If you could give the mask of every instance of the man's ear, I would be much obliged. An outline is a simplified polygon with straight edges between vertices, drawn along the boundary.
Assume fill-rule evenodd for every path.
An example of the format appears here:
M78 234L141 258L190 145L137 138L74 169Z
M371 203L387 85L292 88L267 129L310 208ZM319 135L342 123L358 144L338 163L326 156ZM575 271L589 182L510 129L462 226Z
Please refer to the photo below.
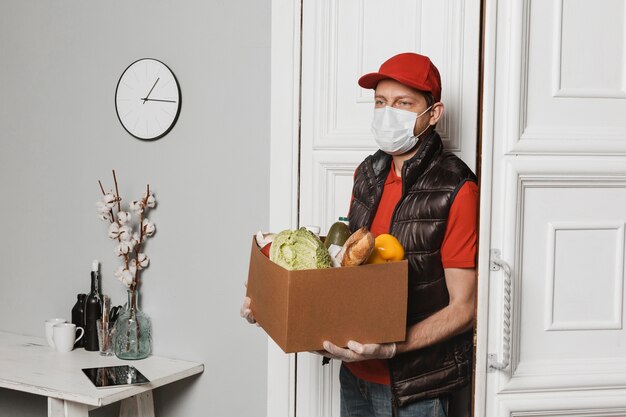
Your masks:
M439 102L436 102L432 107L430 111L430 115L429 124L432 125L436 125L442 116L444 112L444 107L443 103Z

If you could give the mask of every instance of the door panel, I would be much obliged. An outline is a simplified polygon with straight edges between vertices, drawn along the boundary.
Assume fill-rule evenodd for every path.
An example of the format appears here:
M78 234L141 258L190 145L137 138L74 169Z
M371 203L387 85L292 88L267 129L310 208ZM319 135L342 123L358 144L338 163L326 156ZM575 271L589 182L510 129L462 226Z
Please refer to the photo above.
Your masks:
M546 0L485 0L485 103L483 111L483 159L481 209L476 400L475 416L622 416L626 407L626 332L624 328L624 238L626 219L626 111L625 10L624 1ZM511 268L511 302L507 302L504 269L489 267L490 250L498 249ZM489 367L488 355L501 362L508 350L511 363L501 371ZM505 317L510 306L510 321Z
M608 387L617 383L626 385L626 374L614 375L615 370L626 370L626 332L622 331L624 319L624 235L626 191L626 176L614 173L625 168L620 161L604 161L600 163L592 159L578 160L576 164L579 172L572 176L572 161L547 156L539 161L518 157L508 163L511 180L506 185L517 190L517 194L508 205L511 221L503 232L513 237L511 258L514 265L512 302L513 308L510 380L502 388L503 392L511 391L581 387Z
M546 153L555 151L559 154L625 152L626 148L626 99L626 3L622 0L556 0L544 1L518 0L511 3L511 49L505 52L512 65L519 66L517 74L511 73L511 88L520 85L520 89L511 91L509 121L517 133L510 137L510 152Z

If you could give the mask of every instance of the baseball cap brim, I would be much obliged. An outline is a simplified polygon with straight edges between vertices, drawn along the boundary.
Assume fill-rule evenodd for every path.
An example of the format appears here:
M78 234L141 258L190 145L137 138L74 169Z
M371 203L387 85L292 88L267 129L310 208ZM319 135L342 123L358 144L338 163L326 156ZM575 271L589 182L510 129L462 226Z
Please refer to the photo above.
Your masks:
M375 89L379 82L384 79L392 79L402 84L413 88L420 91L431 92L431 87L427 85L421 85L413 80L404 79L403 77L399 77L396 75L390 75L380 72L366 74L359 78L358 83L362 88L371 89Z

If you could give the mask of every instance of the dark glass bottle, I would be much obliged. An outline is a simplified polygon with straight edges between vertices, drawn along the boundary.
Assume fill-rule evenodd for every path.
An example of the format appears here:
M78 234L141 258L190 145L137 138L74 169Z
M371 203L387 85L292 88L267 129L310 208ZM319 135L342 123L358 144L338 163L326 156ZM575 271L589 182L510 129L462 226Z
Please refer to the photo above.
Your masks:
M101 319L102 313L101 301L99 293L99 283L100 277L98 269L99 264L98 261L94 261L91 273L91 291L86 300L85 313L85 338L84 348L88 351L98 351L99 349L96 320Z
M81 294L83 293L77 295L77 301L73 307L71 311L71 322L77 326L84 329L85 325L85 309L87 294ZM79 348L84 347L84 338L82 338L75 343L75 348Z

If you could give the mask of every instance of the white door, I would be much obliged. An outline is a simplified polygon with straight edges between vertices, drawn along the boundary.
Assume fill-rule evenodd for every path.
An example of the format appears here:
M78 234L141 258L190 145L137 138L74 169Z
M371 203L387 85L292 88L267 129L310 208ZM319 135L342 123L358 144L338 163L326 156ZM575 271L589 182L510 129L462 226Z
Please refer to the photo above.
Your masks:
M437 127L446 147L459 155L473 169L476 164L479 32L480 0L318 0L302 2L302 40L299 220L300 225L319 225L324 233L338 217L347 215L355 169L362 160L377 149L370 131L370 125L373 112L373 93L357 86L357 79L367 72L377 71L381 63L396 53L411 51L428 55L440 70L443 84L442 100L447 111ZM297 380L296 413L298 417L339 417L338 361L322 367L319 355L299 354L297 360Z
M478 324L475 416L626 416L626 331L624 327L624 227L626 220L626 4L623 0L485 0L485 84L484 88ZM501 261L490 270L489 256L495 249L510 267L510 287Z

